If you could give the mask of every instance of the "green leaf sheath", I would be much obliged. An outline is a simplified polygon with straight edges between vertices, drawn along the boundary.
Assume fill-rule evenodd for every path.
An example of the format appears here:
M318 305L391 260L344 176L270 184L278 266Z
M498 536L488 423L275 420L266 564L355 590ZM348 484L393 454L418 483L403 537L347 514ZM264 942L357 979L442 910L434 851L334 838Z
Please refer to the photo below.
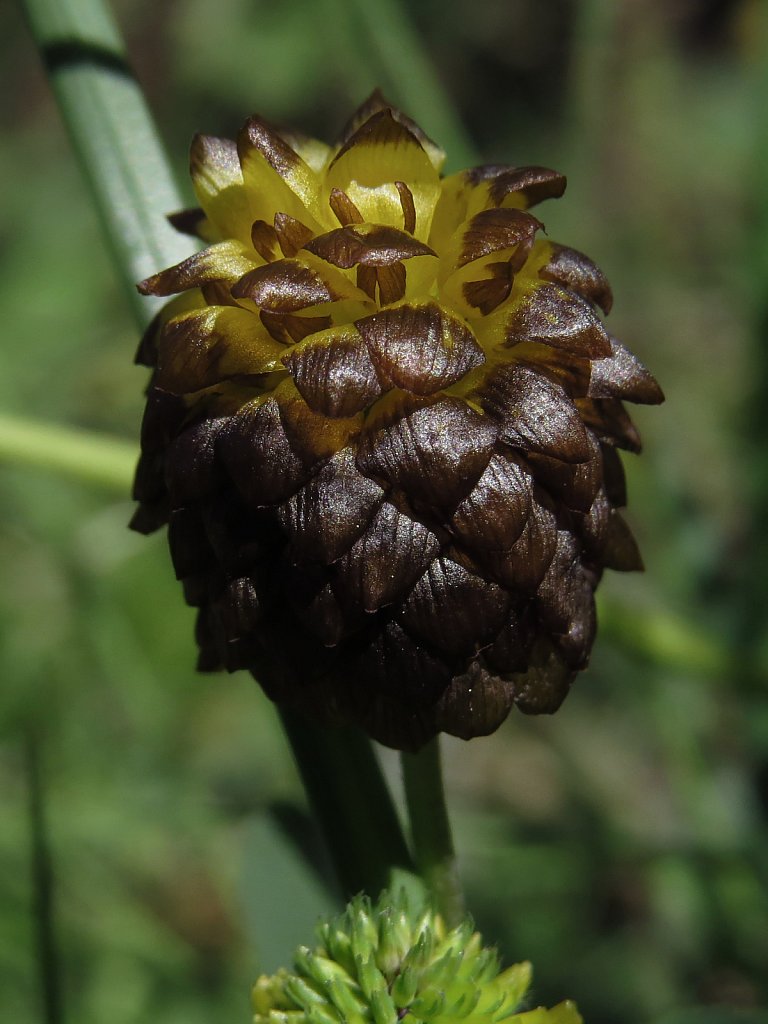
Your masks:
M139 323L145 325L161 303L136 294L135 283L162 268L180 261L191 253L191 241L170 227L165 216L183 206L140 86L130 69L120 35L108 9L98 0L21 0L74 147L97 208L119 272Z

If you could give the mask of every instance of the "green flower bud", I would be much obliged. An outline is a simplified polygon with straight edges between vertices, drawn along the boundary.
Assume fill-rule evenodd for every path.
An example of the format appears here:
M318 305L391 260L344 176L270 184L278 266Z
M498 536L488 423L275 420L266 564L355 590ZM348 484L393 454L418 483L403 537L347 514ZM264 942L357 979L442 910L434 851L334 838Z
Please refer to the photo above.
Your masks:
M385 892L374 906L367 897L356 897L339 918L321 923L315 931L320 945L313 950L302 946L295 952L293 973L282 969L272 976L259 978L253 990L254 1024L400 1024L459 1024L583 1024L573 1003L566 1001L550 1010L542 1007L528 1010L524 1007L531 979L531 964L522 962L500 972L496 952L484 947L469 918L449 932L441 917L428 908L412 907L404 891L394 894Z
M412 1004L415 998L418 985L418 977L416 972L404 972L397 976L392 984L391 993L393 999L397 1005L404 1006Z

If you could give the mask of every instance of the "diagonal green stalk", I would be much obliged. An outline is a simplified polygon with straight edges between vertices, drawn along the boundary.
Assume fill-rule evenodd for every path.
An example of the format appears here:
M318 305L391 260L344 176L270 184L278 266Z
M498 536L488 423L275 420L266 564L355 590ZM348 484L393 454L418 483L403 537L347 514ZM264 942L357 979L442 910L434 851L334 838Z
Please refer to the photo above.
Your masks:
M165 267L178 262L191 253L191 240L174 232L164 216L180 208L182 203L145 99L128 63L120 34L108 8L99 0L21 0L28 22L37 44L73 146L88 184L119 274L138 320L143 326L160 303L137 295L134 283Z
M439 736L416 753L402 752L401 759L403 780L410 823L412 844L417 867L431 894L437 910L441 913L449 927L455 926L463 919L465 912L464 899L459 878L451 830L444 794Z
M132 303L139 327L145 325L153 309L136 293L135 281L188 255L189 242L174 234L164 216L181 205L159 138L139 86L127 63L119 32L102 0L22 0L30 26L39 47L73 145L78 154L117 267ZM389 793L369 740L357 730L346 730L342 737L284 712L285 727L311 800L317 811L343 884L350 892L363 888L374 894L389 881L392 869L408 867L409 858ZM28 429L15 437L16 450L25 449L21 457L42 464L41 433ZM103 446L91 447L92 462L103 479L110 479ZM119 475L124 471L117 458L111 470ZM6 422L6 437L14 425Z

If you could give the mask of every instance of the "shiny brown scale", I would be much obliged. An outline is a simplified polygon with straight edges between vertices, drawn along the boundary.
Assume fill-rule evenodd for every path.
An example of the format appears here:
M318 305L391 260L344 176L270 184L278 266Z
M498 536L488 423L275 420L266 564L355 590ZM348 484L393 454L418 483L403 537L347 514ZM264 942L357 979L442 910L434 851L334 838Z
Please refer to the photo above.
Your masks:
M171 301L141 342L139 360L152 368L134 496L141 502L132 525L146 533L167 522L172 559L189 603L198 607L199 668L250 669L270 696L330 722L356 722L383 743L414 750L440 730L466 738L494 731L514 706L528 713L554 712L589 657L595 631L594 591L605 567L631 571L642 565L632 534L618 511L627 501L618 447L639 451L639 438L622 402L658 403L663 397L651 374L602 325L613 298L604 274L584 254L545 240L529 207L564 193L565 178L545 168L489 166L441 178L442 153L415 124L376 93L354 115L334 148L277 131L259 117L250 118L235 142L198 136L192 146L191 169L200 208L174 215L173 224L204 239L208 248L141 284L144 293L181 296Z

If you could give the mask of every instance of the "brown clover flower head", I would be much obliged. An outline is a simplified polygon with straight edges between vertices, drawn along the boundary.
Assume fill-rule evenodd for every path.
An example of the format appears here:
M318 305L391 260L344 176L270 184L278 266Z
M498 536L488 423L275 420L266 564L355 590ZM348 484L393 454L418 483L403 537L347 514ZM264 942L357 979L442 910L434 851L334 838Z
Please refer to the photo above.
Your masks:
M199 135L192 144L191 171L200 207L172 217L176 226L210 243L203 251L141 283L143 293L177 296L143 338L138 359L152 368L134 496L141 502L132 526L147 533L168 522L171 555L188 602L198 608L199 668L249 669L272 698L330 721L356 722L383 743L414 750L440 730L466 738L495 731L514 705L529 713L554 712L589 657L595 630L594 591L603 569L639 569L637 546L618 510L626 501L618 448L639 451L639 438L622 402L661 402L657 382L629 351L607 333L596 310L610 310L611 289L599 268L580 252L549 241L529 207L564 193L565 177L542 167L485 166L441 178L442 153L411 120L375 93L352 118L334 147L273 128L259 117L249 117L235 142Z

